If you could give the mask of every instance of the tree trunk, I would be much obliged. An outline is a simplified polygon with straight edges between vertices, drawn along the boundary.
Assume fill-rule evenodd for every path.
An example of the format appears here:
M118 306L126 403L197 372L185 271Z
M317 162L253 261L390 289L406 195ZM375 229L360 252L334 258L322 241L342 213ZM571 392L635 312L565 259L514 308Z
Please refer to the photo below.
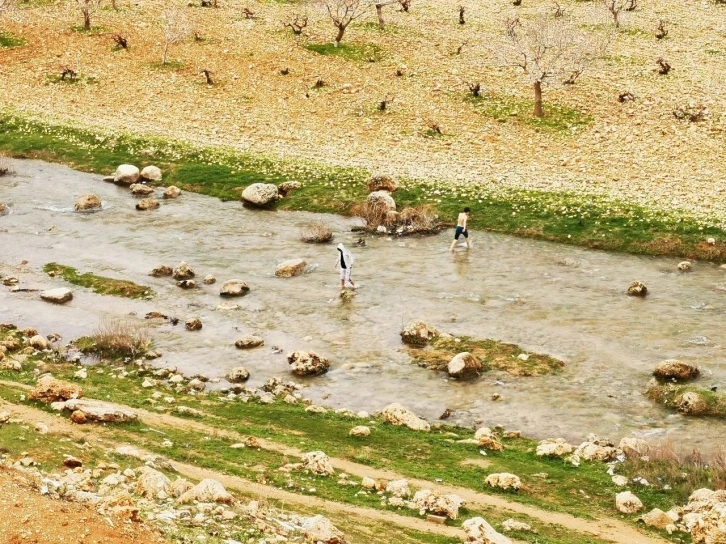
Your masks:
M540 81L534 83L535 98L534 109L534 115L537 117L543 117L544 113L542 103L542 87Z
M339 25L338 28L338 32L337 36L335 40L335 47L339 46L343 38L346 29L346 25Z
M163 56L162 65L166 65L168 61L167 59L169 44L167 40L165 43L165 44Z
M86 31L90 31L91 29L90 13L87 9L83 11L84 19L84 30Z
M116 11L118 11L117 0L112 0L112 8Z
M379 27L382 31L385 27L385 22L383 16L383 5L381 4L376 4L376 8L378 19Z
M620 24L619 19L619 14L620 13L616 12L613 14L614 18L615 27L618 28L619 28Z

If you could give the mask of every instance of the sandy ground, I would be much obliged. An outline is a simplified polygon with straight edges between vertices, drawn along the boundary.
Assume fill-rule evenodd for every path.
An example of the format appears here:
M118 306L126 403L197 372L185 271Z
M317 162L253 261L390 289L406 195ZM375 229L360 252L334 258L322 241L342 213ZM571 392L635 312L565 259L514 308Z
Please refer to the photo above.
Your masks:
M501 187L565 190L604 195L680 213L693 213L718 225L726 220L726 163L720 160L724 141L724 38L726 8L707 2L674 3L669 0L651 0L624 16L623 26L605 52L572 87L545 90L545 105L552 103L589 114L595 119L588 127L567 135L540 132L520 121L499 122L481 114L466 100L467 82L481 82L483 91L518 100L530 99L531 91L523 74L501 64L498 51L506 19L517 16L525 21L553 9L550 2L530 2L518 9L505 0L467 5L467 25L458 25L459 0L415 0L409 13L387 7L388 31L377 30L373 12L351 25L344 42L380 47L380 60L372 62L332 58L305 49L305 44L330 42L335 31L323 12L301 3L221 0L219 9L178 6L203 40L187 39L171 46L171 58L182 62L178 69L158 69L163 47L161 1L120 2L119 13L104 6L93 18L100 32L85 36L70 29L83 19L68 3L32 3L4 23L8 30L27 39L27 46L2 51L0 71L0 104L43 117L117 130L126 130L209 144L219 144L290 159L309 159L328 164L363 167L373 172L433 180L469 198L482 198ZM601 36L610 30L607 16L597 2L561 1L572 24L582 32ZM678 122L672 111L689 103L706 105L710 113L702 123ZM281 24L296 13L308 13L311 23L297 38ZM66 84L50 81L67 65L79 71L80 83ZM118 31L129 39L130 50L113 51L112 35ZM674 68L668 76L657 75L655 60L665 56ZM443 127L444 138L425 137L428 119ZM653 36L660 19L668 21L669 35L661 41ZM380 113L375 105L387 95L395 97L388 112ZM217 83L212 88L203 83L202 68L210 68ZM637 100L621 104L616 96L630 90ZM252 8L255 19L245 19L242 7ZM311 88L319 77L327 83L321 90Z
M33 490L26 476L14 470L0 467L0 544L113 544L149 544L167 542L154 532L137 523L111 522L99 514L91 507L79 504L53 500L40 495L37 490Z

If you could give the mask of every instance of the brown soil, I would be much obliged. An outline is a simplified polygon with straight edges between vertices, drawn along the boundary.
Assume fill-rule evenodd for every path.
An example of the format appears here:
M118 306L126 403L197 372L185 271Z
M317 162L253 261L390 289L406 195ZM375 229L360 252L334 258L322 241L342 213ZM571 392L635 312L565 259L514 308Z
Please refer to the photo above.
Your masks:
M324 12L297 2L249 2L256 18L244 18L237 2L219 1L220 9L187 8L183 12L203 40L190 37L171 46L170 57L181 63L160 69L163 46L161 11L166 3L156 0L140 3L119 0L120 11L102 9L93 14L92 24L101 28L90 34L70 30L83 21L75 3L30 1L17 11L23 16L3 22L4 29L28 40L25 46L2 51L0 103L46 118L59 118L115 131L126 130L348 166L361 166L374 172L434 180L463 188L522 187L610 194L622 200L725 218L726 162L712 160L722 154L726 103L723 92L724 48L719 36L726 10L713 2L649 1L623 16L623 25L606 51L574 85L544 90L546 113L554 104L593 116L592 125L553 137L528 124L532 89L522 71L503 66L498 54L507 18L533 19L539 11L553 13L548 2L527 2L515 9L509 3L469 2L466 25L457 24L459 0L416 0L408 13L385 7L388 31L377 30L374 11L350 26L343 43L381 48L380 60L372 62L320 55L304 46L332 42L335 30ZM613 27L600 3L560 0L566 14L581 31L601 38ZM501 122L467 100L467 83L481 82L483 91L520 104L516 118L506 115ZM691 102L709 107L710 114L698 124L675 119L673 111ZM307 11L311 23L297 38L281 23ZM75 84L54 82L66 65L80 73ZM667 77L656 74L657 58L665 57L674 68ZM130 50L112 51L115 32L129 39ZM660 19L668 21L670 35L661 41L653 36ZM443 128L444 137L427 137L426 121L434 121ZM201 68L210 69L217 84L211 87L203 83ZM375 107L387 94L396 98L385 113ZM618 94L630 90L637 99L620 104ZM324 88L312 89L319 77L327 83ZM472 190L470 198L481 196L481 190Z
M105 518L99 514L91 506L54 500L41 495L33 487L25 474L0 466L0 544L129 544L159 544L167 541L155 531L148 528L141 523L126 523Z

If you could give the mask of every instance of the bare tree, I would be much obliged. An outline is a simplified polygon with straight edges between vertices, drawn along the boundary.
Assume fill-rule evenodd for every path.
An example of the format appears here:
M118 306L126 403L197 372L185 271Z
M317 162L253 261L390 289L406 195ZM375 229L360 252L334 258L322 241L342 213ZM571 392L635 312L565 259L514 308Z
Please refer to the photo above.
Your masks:
M534 20L516 26L508 25L506 36L499 51L502 63L506 65L521 68L528 78L533 87L535 97L534 106L534 116L544 117L542 93L543 86L560 86L567 82L573 83L593 58L607 44L598 45L562 19L542 16Z
M91 30L91 15L95 13L99 8L102 0L74 0L77 7L81 12L84 19L84 23L83 28L86 32Z
M128 49L128 43L127 39L119 34L115 34L113 38L114 42L118 45L116 46L123 49Z
M306 28L308 24L308 17L295 14L294 18L283 24L286 27L290 27L294 35L298 35L302 34L304 28Z
M192 29L190 24L184 13L178 8L170 6L164 9L162 15L164 38L164 48L162 62L165 66L168 62L168 52L170 45L184 39L192 33Z
M665 20L661 19L657 28L656 31L655 37L660 40L664 38L668 35L669 31L667 27L667 23Z
M410 8L410 6L411 0L398 0L399 4L400 2L401 7L404 12L408 12Z
M382 31L385 27L385 23L383 15L383 7L396 3L399 3L399 0L377 0L375 3L376 10L378 19L379 27Z
M465 18L466 9L465 6L460 6L459 9L459 23L460 25L464 25L466 23Z
M339 46L350 23L364 15L368 10L371 4L368 0L317 0L317 2L323 6L327 12L332 22L338 31L335 41L335 47Z
M201 74L205 76L206 83L209 85L214 85L214 82L211 76L212 76L212 71L206 68L205 68L200 71Z
M616 28L620 28L620 15L622 11L631 11L636 8L630 6L637 6L637 1L634 5L631 0L602 0L603 4L613 19L614 24Z

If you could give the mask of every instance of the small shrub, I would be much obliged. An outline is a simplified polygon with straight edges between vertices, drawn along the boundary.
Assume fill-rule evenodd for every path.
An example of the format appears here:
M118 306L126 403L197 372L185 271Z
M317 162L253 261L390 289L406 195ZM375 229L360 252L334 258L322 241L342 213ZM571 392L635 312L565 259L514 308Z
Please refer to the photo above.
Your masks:
M300 234L301 240L307 243L329 243L333 238L333 231L329 226L321 222L312 222L302 227Z
M124 357L135 357L147 351L150 346L150 338L147 330L139 327L125 320L116 319L106 322L102 322L91 338L92 344L87 347L87 351L107 356Z

